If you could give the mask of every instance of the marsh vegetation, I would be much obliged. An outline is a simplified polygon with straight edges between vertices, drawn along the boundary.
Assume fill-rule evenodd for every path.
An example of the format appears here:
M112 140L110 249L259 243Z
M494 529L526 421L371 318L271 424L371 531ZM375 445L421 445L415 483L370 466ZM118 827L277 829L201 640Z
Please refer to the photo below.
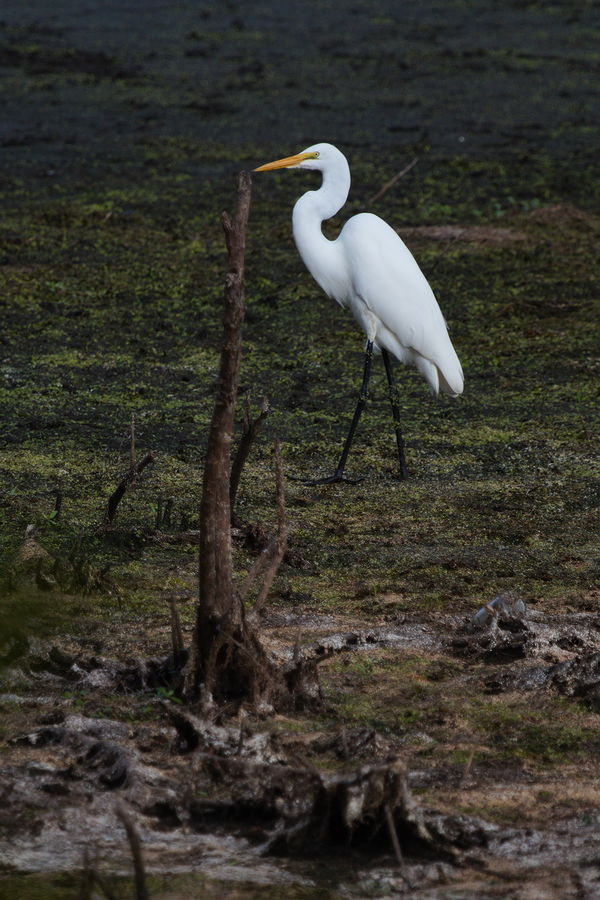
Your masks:
M84 848L99 852L98 868L125 897L130 889L130 849L113 812L117 796L128 802L141 831L152 897L203 895L321 897L399 895L407 888L385 830L370 850L339 847L319 859L258 856L273 821L216 816L217 803L245 802L230 771L218 780L200 762L211 741L261 747L294 770L333 777L400 756L416 804L433 815L462 817L463 859L407 857L416 896L499 897L526 897L525 878L545 897L593 897L598 891L598 532L598 243L600 228L592 7L482 4L477 18L462 3L420 4L401 22L384 2L355 10L308 2L312 43L287 9L187 7L145 10L93 11L90 30L74 3L50 14L40 1L24 18L17 4L7 3L0 46L7 115L2 131L0 402L3 426L0 454L2 597L2 722L4 785L10 785L1 839L6 867L0 886L8 897L72 898L80 890ZM227 261L219 214L233 205L237 172L323 139L346 150L354 178L348 213L360 210L412 158L419 161L372 209L398 228L436 291L465 370L466 390L461 400L431 400L414 371L398 371L410 478L398 483L384 372L377 371L348 470L367 477L361 484L311 487L287 480L288 547L260 618L261 641L281 661L300 651L320 655L320 703L285 712L226 709L202 749L185 747L174 720L181 700L157 670L172 648L172 608L177 608L186 645L195 627L200 486L219 363L223 284ZM291 475L325 475L336 458L358 387L362 337L349 317L318 293L292 247L288 214L302 184L290 174L255 184L246 251L246 313L236 434L240 434L246 396L255 417L265 396L271 408L244 468L236 504L232 560L239 585L275 529L273 439L279 437L284 470ZM495 645L465 640L464 622L501 591L517 592L529 610L522 627ZM130 466L132 415L138 460L156 454L121 499L110 527L105 522L108 500ZM125 756L88 755L94 740L118 744Z

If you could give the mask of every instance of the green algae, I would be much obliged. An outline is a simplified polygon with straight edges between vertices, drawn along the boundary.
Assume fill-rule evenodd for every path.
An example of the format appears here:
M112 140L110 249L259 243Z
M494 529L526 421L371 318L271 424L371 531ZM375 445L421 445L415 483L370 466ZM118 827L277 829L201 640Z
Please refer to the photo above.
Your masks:
M156 900L174 900L186 896L201 896L208 899L222 897L225 890L229 896L247 900L257 900L262 897L274 900L281 896L282 891L292 900L333 900L341 895L336 891L301 883L301 877L295 884L291 877L287 883L271 885L262 883L260 879L256 882L208 878L200 874L148 876L146 883L149 893ZM82 876L68 873L51 877L34 875L13 877L0 875L0 890L3 900L70 900L82 889ZM135 888L134 880L130 877L109 875L108 886L115 896L129 896Z
M376 364L371 395L350 461L351 470L368 478L357 487L309 488L290 482L288 499L296 542L310 562L310 572L282 573L282 580L326 607L369 609L360 596L396 591L414 608L485 598L505 587L517 587L536 598L579 605L599 566L592 538L599 471L592 436L597 397L596 272L597 217L564 203L559 162L541 157L534 165L432 160L427 172L406 181L400 194L386 197L383 212L393 222L430 223L437 216L494 227L501 204L503 224L525 235L519 244L438 245L421 236L414 248L441 301L466 372L466 391L458 401L431 400L414 371L398 372L411 480L395 483L393 436L385 382ZM50 188L28 201L9 189L2 227L7 289L2 299L9 353L3 363L0 398L7 427L0 468L10 508L19 512L2 529L5 561L29 519L45 530L54 492L60 487L69 501L61 520L45 538L55 547L72 539L74 530L94 521L127 460L129 419L136 414L139 450L159 450L160 460L119 514L123 525L151 527L159 495L173 497L178 517L195 522L200 468L218 360L220 301L224 256L216 213L226 192L223 182L201 184L191 197L186 183L157 166L141 184L106 181L101 191ZM313 476L327 471L336 459L357 388L362 338L350 318L316 291L296 256L289 236L289 204L298 184L275 179L256 183L248 252L248 319L245 330L242 390L269 397L273 409L239 492L244 518L269 519L272 500L269 440L278 433L289 474ZM366 196L382 175L356 166L354 194ZM441 204L452 206L452 217L431 207L428 192L436 187ZM347 527L341 534L327 532L332 515ZM175 141L164 147L167 160Z
M529 770L549 773L594 757L598 751L598 734L595 714L572 701L547 695L526 696L515 694L485 697L477 687L491 672L477 667L465 670L464 664L443 656L420 655L413 652L398 654L386 649L364 650L357 657L343 657L328 666L326 685L326 701L335 711L335 722L347 728L371 728L401 742L403 755L410 768L419 768L425 758L429 765L459 767L474 759L489 770L494 766L528 765ZM513 808L514 822L518 822L518 811Z

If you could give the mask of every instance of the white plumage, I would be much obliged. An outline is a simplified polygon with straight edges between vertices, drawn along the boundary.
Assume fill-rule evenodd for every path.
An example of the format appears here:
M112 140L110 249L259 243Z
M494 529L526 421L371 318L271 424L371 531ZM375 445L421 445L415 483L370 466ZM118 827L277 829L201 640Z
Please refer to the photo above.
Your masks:
M286 168L319 170L324 178L321 187L300 197L293 210L293 233L298 250L306 266L322 289L342 306L349 308L367 336L367 349L373 346L383 351L387 371L386 351L403 363L415 366L436 394L440 391L455 396L463 392L463 375L460 363L449 337L445 321L432 290L411 253L394 230L379 217L369 213L358 214L348 220L336 240L329 240L322 233L321 224L339 211L346 201L350 187L350 172L346 158L335 146L320 142L295 155L259 167L256 171ZM365 370L364 395L371 363ZM399 440L401 471L404 464ZM391 389L395 388L388 370Z

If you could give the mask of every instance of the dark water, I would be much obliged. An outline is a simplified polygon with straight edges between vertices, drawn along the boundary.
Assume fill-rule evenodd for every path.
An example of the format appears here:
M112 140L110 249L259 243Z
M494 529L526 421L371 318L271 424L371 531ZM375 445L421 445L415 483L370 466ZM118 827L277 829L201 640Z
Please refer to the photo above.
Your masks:
M441 155L536 153L591 155L598 142L600 115L597 96L600 16L595 3L547 3L440 0L409 2L304 0L301 4L167 2L132 0L128 3L31 0L27 3L5 0L1 14L0 51L1 95L0 154L8 171L39 175L89 163L134 163L139 142L189 141L234 157L262 158L263 150L288 151L325 139L349 148L385 149L426 144Z

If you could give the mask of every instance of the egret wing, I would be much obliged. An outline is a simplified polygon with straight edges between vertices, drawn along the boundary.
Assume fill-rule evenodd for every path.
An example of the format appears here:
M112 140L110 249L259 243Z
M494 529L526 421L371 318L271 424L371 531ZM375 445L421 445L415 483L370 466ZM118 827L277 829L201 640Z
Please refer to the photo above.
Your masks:
M343 248L351 276L352 290L378 318L386 330L396 338L401 347L415 352L436 366L456 393L462 392L462 369L448 335L446 323L432 290L411 253L394 230L381 219L371 214L359 214L348 221L339 238Z

